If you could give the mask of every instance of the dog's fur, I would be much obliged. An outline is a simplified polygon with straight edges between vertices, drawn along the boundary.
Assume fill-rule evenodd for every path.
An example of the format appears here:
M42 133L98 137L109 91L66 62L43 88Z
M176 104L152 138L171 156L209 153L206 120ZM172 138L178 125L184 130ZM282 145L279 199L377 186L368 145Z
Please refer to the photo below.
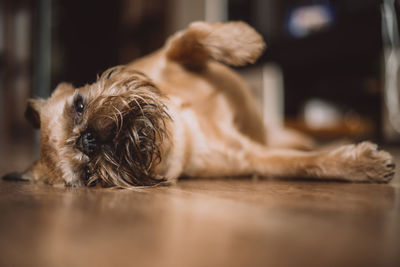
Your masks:
M376 145L366 142L355 145L346 145L330 150L303 151L294 148L311 148L312 140L292 131L271 129L263 125L261 114L248 87L234 71L217 61L236 66L255 62L265 48L260 35L243 22L216 23L197 22L171 37L163 48L148 56L127 65L112 68L104 72L95 83L78 88L65 83L60 84L48 100L38 99L29 101L26 116L34 125L41 128L41 157L32 167L20 176L24 179L54 183L62 182L68 185L95 185L127 187L153 185L163 182L172 182L182 176L192 177L239 176L254 175L273 177L295 177L357 181L388 182L394 175L394 166L391 154L378 150Z

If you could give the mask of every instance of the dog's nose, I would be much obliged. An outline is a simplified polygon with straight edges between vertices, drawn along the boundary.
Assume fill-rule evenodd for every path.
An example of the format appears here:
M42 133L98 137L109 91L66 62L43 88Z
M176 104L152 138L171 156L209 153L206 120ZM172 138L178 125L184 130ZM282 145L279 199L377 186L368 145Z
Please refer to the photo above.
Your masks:
M84 131L78 139L76 143L76 147L82 152L88 156L90 156L94 154L96 152L97 148L97 143L96 139L94 135L91 131Z

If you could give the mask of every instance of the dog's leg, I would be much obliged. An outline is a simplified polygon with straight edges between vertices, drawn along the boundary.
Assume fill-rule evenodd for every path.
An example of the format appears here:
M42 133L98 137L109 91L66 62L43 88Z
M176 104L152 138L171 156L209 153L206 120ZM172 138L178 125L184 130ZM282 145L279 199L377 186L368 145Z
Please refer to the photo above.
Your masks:
M322 151L308 152L285 149L263 149L258 147L248 153L247 157L249 166L258 175L271 177L293 177L323 179L335 179L360 182L387 182L393 178L395 166L392 157L389 153L377 149L377 145L367 142L363 142L356 145L345 145L329 151Z
M168 58L181 64L190 69L200 69L205 66L206 62L210 58L235 66L241 66L250 63L254 63L262 53L265 47L262 37L252 28L244 22L212 23L203 22L194 22L185 30L179 32L174 35L168 40L166 48L166 54Z
M362 182L388 182L393 178L395 166L391 155L387 151L378 150L377 145L367 142L363 142L359 144L344 145L330 150L302 151L293 149L271 148L255 142L231 128L226 127L222 138L216 139L207 139L206 135L193 141L191 157L183 174L191 177L246 176L255 174L263 177L280 178L305 178L325 180L329 179ZM204 142L208 146L201 146ZM205 139L202 143L199 139Z
M267 127L267 143L268 147L277 148L290 148L294 149L307 150L307 151L316 149L317 145L311 137L298 131L289 128L279 127Z

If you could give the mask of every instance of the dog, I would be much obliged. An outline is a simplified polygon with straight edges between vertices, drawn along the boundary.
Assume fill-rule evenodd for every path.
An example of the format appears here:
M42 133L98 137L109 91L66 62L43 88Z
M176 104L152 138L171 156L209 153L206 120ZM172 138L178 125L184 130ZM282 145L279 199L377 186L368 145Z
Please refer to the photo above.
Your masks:
M265 49L264 41L256 31L244 22L236 21L223 23L194 22L186 29L171 36L160 50L126 65L110 68L100 75L95 83L76 88L67 83L60 83L48 99L29 99L25 116L36 127L41 129L40 148L40 158L25 172L18 174L19 179L54 184L62 183L68 186L110 186L126 188L173 183L180 177L226 177L258 175L263 177L286 178L307 178L323 180L332 179L359 182L387 182L393 179L395 167L392 156L387 152L378 149L376 144L368 142L339 146L329 150L310 149L314 147L313 140L290 129L272 129L263 124L262 115L250 90L240 76L226 65L241 66L255 62Z

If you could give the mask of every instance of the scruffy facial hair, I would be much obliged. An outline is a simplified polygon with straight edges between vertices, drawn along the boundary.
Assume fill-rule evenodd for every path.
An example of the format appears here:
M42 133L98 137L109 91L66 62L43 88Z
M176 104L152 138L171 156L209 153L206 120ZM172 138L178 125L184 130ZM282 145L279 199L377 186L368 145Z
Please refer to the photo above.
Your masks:
M86 131L91 131L96 138L97 146L86 167L86 184L90 186L99 182L104 186L113 186L126 187L155 185L163 181L163 178L155 178L152 172L153 167L162 160L162 150L160 145L168 136L166 129L166 124L170 119L165 105L162 101L163 97L157 87L143 74L139 72L116 67L106 71L97 81L97 88L89 93L89 100L86 110L87 116Z

